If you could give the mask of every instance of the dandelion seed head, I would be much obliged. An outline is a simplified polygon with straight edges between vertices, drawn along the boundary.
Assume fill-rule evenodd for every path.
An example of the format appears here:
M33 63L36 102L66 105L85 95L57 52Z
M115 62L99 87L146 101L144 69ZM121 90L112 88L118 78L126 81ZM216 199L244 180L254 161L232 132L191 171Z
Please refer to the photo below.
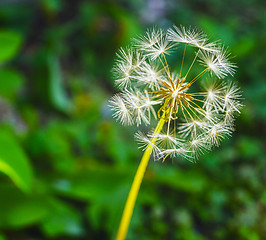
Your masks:
M162 131L145 134L137 131L136 138L143 150L151 148L154 159L159 159L164 161L168 158L184 158L190 161L198 159L201 154L220 144L222 140L232 134L234 121L242 106L241 101L241 91L233 80L228 81L226 77L234 75L236 67L230 60L231 56L229 51L218 42L210 42L205 34L195 29L175 26L167 31L154 28L148 30L144 36L140 36L135 39L131 48L122 48L118 51L116 63L114 69L115 81L121 92L113 96L110 101L111 108L114 112L113 116L124 125L154 125L154 118L163 123ZM188 47L194 48L195 55L191 59L185 54ZM209 81L203 90L198 86L203 76ZM183 54L170 58L169 56L178 48L183 50Z

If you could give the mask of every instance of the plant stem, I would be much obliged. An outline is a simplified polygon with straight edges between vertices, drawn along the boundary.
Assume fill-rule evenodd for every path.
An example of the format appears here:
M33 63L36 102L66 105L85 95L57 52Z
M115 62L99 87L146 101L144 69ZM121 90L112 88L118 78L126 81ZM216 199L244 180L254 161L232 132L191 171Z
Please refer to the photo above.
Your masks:
M160 117L160 119L157 126L154 131L153 136L151 139L151 143L147 146L147 148L144 153L138 168L132 184L131 187L124 209L119 228L116 240L124 240L126 236L133 211L136 200L142 180L148 163L150 158L151 153L153 149L153 145L156 141L157 137L155 136L162 131L161 130L165 122L164 113L161 119Z

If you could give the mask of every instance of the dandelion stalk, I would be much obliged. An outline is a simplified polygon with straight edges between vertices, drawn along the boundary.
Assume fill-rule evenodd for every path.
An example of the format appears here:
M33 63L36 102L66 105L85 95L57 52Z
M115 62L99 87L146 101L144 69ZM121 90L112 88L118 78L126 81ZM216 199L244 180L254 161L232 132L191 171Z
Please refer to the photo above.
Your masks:
M153 149L153 144L155 144L157 136L160 133L163 126L165 122L165 118L161 118L155 130L153 135L155 135L151 138L151 142L147 147L147 148L144 153L136 173L126 202L121 220L116 240L124 240L126 236L130 222L134 208L136 200L143 178L147 166Z
M161 30L152 29L147 31L146 35L136 40L132 48L120 49L114 70L117 84L121 91L110 99L111 107L114 112L113 116L124 125L149 125L153 119L159 117L159 123L153 132L146 135L139 131L135 136L145 151L140 163L127 199L116 240L124 240L128 229L135 203L144 174L151 155L156 160L164 161L168 158L184 158L190 161L195 161L203 153L211 150L221 142L226 136L230 136L233 130L234 121L236 114L240 113L241 103L241 91L232 81L219 81L229 75L233 76L235 69L235 65L229 61L229 53L225 48L216 42L210 43L204 34L190 28L178 27L174 26L165 33ZM180 59L180 67L172 66L167 60L167 56L180 44L185 44L183 55ZM210 79L210 86L202 86L206 91L190 92L202 81L203 76ZM190 61L185 54L188 47L196 48L195 56ZM204 69L190 78L188 74L192 75L191 68L198 63L198 68L203 65ZM155 112L156 107L160 109ZM177 73L176 69L181 69ZM182 73L187 69L187 73Z

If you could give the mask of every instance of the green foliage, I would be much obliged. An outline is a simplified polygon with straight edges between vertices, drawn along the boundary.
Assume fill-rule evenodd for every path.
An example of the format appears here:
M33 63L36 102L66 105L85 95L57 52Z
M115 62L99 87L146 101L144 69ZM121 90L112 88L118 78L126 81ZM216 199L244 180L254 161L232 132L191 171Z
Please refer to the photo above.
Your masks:
M0 71L0 92L1 96L7 98L11 100L15 100L19 90L20 90L23 85L24 81L24 79L23 77L18 71L10 69L3 69L1 70Z
M14 31L8 30L0 30L0 64L1 64L13 58L16 54L17 53L22 42L22 38L21 35Z
M41 227L44 233L49 237L55 237L64 234L77 237L83 235L84 231L83 226L82 228L81 218L80 214L77 213L77 211L67 204L57 199L50 199L49 204L50 202L50 211L47 217L44 218Z
M6 238L2 235L0 233L0 240L6 240Z
M113 121L107 101L116 91L111 73L115 51L151 26L169 27L173 24L200 27L214 39L219 39L232 49L233 60L238 66L236 77L243 91L245 105L236 125L236 132L217 149L201 157L196 164L180 161L163 163L150 161L137 201L127 239L154 240L168 239L183 240L232 239L249 240L266 239L265 142L266 97L265 70L265 27L263 2L258 0L248 1L193 1L162 1L165 5L158 6L156 1L81 1L44 0L40 1L15 1L0 4L0 112L0 240L15 239L114 239L128 192L142 154L134 140L135 127L123 127Z
M40 196L29 196L25 195L20 192L16 191L17 190L8 186L1 186L1 218L0 224L1 228L13 228L24 227L32 224L33 223L38 222L46 216L48 212L46 207L47 203L45 199Z
M0 131L0 170L9 176L16 184L20 188L24 191L28 192L31 188L33 179L31 166L25 154L15 139L10 132L6 131L4 129Z
M48 56L48 70L49 74L48 77L50 81L50 98L54 106L60 110L68 112L71 108L71 104L67 98L67 97L63 89L62 82L62 76L60 67L58 59L57 59L53 56Z

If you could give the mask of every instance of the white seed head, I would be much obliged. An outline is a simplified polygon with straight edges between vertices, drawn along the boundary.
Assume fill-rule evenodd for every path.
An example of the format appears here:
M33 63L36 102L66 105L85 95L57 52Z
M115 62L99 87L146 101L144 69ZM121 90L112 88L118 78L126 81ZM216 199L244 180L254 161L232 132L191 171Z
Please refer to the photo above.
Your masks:
M136 133L136 138L142 149L151 148L154 159L178 158L182 157L191 161L198 159L201 154L219 145L221 141L232 133L234 120L242 107L240 90L234 82L224 79L229 75L233 75L235 71L235 65L229 61L230 54L227 49L216 42L209 42L206 35L194 29L174 26L166 32L155 28L148 30L145 35L134 40L133 47L119 50L114 70L116 83L122 92L113 96L110 102L111 107L114 112L113 116L124 125L154 125L154 119L160 119L164 124L160 132L156 130L146 135L141 132ZM203 91L197 85L204 74L208 83ZM194 57L190 59L185 55L188 47L196 48ZM183 44L183 55L173 58L169 57L177 48L182 49ZM204 66L201 72L196 71ZM195 65L199 66L194 70Z

